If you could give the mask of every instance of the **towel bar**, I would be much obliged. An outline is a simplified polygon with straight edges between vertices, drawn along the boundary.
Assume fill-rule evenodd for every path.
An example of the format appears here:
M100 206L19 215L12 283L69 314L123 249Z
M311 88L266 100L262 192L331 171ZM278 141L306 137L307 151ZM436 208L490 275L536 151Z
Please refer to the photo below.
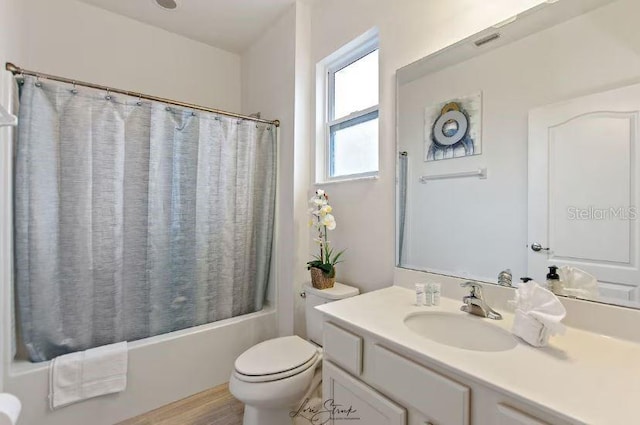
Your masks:
M420 176L420 183L425 183L432 180L439 180L455 178L477 177L480 179L487 179L487 168L480 168L473 171L441 174Z

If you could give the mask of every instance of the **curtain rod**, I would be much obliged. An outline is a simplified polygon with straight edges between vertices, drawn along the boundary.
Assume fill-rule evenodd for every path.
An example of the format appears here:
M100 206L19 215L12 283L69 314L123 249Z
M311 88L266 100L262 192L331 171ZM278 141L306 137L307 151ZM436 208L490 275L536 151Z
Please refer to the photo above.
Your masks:
M268 120L246 115L205 107L188 103L130 91L113 88L96 84L84 82L67 78L55 76L43 73L23 69L7 61L5 69L15 75L28 75L40 78L92 88L139 98L178 106L236 118L269 124L280 127L280 120Z

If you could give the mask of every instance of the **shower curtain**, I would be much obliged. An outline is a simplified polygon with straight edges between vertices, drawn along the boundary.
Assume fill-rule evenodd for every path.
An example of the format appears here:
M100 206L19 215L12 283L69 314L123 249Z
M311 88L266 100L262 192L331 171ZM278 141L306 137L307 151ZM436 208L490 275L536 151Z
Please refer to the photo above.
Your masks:
M116 342L143 338L261 310L269 277L274 221L276 172L275 128L269 125L193 111L94 90L26 77L21 89L18 138L15 166L15 280L20 332L31 361L44 361L62 354Z

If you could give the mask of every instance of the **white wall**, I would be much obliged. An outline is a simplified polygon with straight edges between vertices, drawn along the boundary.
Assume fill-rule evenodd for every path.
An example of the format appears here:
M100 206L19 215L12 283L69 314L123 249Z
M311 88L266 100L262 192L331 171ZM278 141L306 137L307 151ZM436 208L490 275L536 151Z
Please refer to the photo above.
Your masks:
M278 147L278 179L275 248L276 257L274 275L277 287L270 285L270 297L276 296L279 313L279 335L289 335L293 333L292 319L293 299L292 285L294 273L291 266L294 257L293 192L294 148L295 49L296 19L296 6L293 6L256 41L242 56L242 83L243 87L242 112L248 114L260 112L263 118L280 120Z
M510 267L516 279L534 273L527 270L527 215L528 113L533 108L629 84L640 76L640 58L634 50L640 45L640 34L636 30L640 4L633 0L622 0L492 51L402 85L399 89L400 148L409 152L408 207L404 264L413 268L495 282L500 271ZM483 137L482 155L471 157L425 163L423 159L424 108L445 100L479 92L483 93L482 129ZM420 184L418 176L473 170L487 166L490 177L486 180L460 179Z
M18 11L3 17L19 28L9 39L14 49L10 58L15 64L24 68L101 84L232 111L240 110L241 103L240 57L236 55L112 13L74 0L2 0Z
M304 306L299 295L309 277L305 265L308 260L306 247L309 240L306 212L311 169L309 155L311 147L309 132L310 112L308 105L309 94L311 90L309 47L310 8L306 1L299 1L285 14L242 55L243 113L262 112L262 117L281 120L278 143L279 161L279 174L276 249L277 254L276 263L277 300L280 335L305 334L304 315Z
M374 27L378 27L380 32L380 171L378 180L355 181L334 184L324 187L329 193L338 225L330 236L335 248L347 248L345 263L338 265L338 281L357 286L365 292L391 285L393 280L395 230L394 226L395 148L395 70L541 2L541 0L495 0L489 3L472 0L354 0L346 2L338 0L325 0L312 4L311 59L315 64L361 34ZM315 99L310 100L311 109L315 111Z
M4 318L5 308L9 303L5 302L10 288L5 284L8 280L11 269L11 259L8 254L11 247L9 236L11 232L11 213L5 202L11 198L10 183L12 176L10 164L11 158L11 147L9 142L12 130L6 128L0 128L0 203L2 210L0 216L0 317ZM13 2L1 1L0 6L0 64L4 64L15 51L15 47L12 42L15 38L15 31L17 31L16 19L12 19L17 15L17 3ZM9 73L0 72L0 105L8 109L10 101L10 89L11 77ZM3 389L4 383L1 377L4 377L5 349L3 343L8 337L5 332L9 327L0 321L0 370L0 393Z
M292 263L294 267L293 296L294 311L290 313L290 320L294 321L294 333L306 337L306 322L304 318L305 305L299 295L304 289L304 285L309 283L309 273L305 266L309 260L307 251L299 248L308 246L311 238L308 222L308 200L310 196L310 183L312 179L313 168L311 166L312 136L314 132L312 126L312 112L308 107L311 94L314 89L312 75L313 64L310 55L311 36L309 29L311 25L311 9L308 3L299 1L297 7L296 34L296 81L295 114L294 171L294 258Z

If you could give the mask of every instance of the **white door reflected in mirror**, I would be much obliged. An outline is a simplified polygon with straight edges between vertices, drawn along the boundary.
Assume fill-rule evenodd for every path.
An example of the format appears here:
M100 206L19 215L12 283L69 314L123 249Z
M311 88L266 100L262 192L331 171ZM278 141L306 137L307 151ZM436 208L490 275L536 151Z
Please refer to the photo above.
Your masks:
M639 194L636 172L640 163L640 148L638 115L640 111L640 85L634 85L531 110L529 117L529 239L542 242L531 246L528 257L528 275L539 281L544 281L546 269L550 266L572 266L586 271L599 279L598 294L593 294L598 300L636 303L640 301L640 258L635 207ZM545 251L541 249L540 244L554 248Z

